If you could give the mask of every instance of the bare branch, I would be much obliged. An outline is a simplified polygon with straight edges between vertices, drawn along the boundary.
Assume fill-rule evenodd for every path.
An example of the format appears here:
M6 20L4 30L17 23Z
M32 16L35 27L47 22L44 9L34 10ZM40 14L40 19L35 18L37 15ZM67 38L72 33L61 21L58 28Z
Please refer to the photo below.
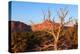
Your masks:
M75 24L77 25L78 24L78 20L76 18L75 20Z
M73 21L71 16L69 19L69 21L65 22L64 21L64 25L65 25Z
M31 20L29 20L32 25L34 25L34 22Z
M52 22L55 22L55 19L54 21L55 17L53 17Z
M57 33L57 38L56 38L58 41L60 34L60 33L62 29L62 24L61 26L60 24L59 29Z
M54 47L54 45L52 44L48 44L50 45L44 45L43 49L42 47L41 50L51 47Z
M63 18L65 18L69 11L70 10L66 10L66 8L64 9L60 9L61 11L61 15L62 13Z
M63 14L60 16L64 16L64 11L61 7L60 10L60 14Z
M60 19L61 18L63 17L60 15L60 10L58 10L57 13Z
M42 9L43 16L43 20L45 20L46 15Z
M66 17L69 11L67 10L64 15L64 19Z
M48 10L48 20L50 20L51 16L51 12L49 8Z

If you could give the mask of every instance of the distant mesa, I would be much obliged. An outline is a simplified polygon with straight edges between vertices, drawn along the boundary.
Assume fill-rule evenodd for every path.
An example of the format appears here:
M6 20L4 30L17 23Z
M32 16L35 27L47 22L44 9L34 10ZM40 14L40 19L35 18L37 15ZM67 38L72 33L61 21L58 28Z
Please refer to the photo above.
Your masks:
M22 22L18 21L9 21L10 26L11 25L11 32L17 31L15 32L19 31L23 32L30 31L41 31L46 29L44 28L56 30L59 28L60 24L58 23L52 22L54 21L48 20L47 19L45 20L41 23L32 25L28 25ZM73 26L74 27L69 26L64 26L64 29L71 28L75 27ZM11 23L11 24L10 24L10 23Z
M11 27L11 32L16 32L14 31L18 32L21 32L32 31L31 26L19 21L9 21L10 29Z

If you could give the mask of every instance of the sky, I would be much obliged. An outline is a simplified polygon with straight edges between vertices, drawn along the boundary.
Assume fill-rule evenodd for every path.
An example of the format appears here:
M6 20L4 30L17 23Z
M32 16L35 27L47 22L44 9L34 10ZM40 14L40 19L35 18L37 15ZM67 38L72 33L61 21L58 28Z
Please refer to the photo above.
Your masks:
M18 1L12 1L11 4L11 20L14 21L19 21L23 22L27 24L31 24L30 21L33 21L35 23L39 23L43 21L43 14L42 9L46 14L47 16L47 12L49 8L51 12L51 19L55 18L55 21L59 21L58 14L57 16L57 11L61 8L65 9L66 7L69 11L69 12L65 19L67 21L69 17L77 18L78 16L78 6L76 5L66 4L62 4L48 3L43 3L29 2L24 2L20 1L22 2Z

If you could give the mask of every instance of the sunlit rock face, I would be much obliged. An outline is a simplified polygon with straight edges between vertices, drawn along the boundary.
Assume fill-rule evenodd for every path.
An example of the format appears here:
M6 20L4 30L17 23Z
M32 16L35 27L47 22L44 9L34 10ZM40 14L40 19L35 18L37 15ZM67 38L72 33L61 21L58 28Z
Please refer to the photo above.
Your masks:
M32 26L32 31L39 31L47 29L51 29L55 30L58 29L59 25L60 27L59 23L56 23L49 20L46 20L42 22L43 23L37 24Z

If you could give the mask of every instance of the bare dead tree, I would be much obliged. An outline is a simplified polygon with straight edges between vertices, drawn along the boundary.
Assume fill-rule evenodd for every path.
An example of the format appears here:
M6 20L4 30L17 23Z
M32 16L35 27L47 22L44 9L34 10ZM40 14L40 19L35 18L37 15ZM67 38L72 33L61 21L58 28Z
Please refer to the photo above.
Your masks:
M49 33L53 36L54 40L53 42L54 44L54 50L57 50L58 48L57 44L58 44L59 39L61 35L62 34L60 34L63 29L63 25L67 24L68 23L72 21L70 20L66 22L65 23L65 18L67 15L69 11L68 10L60 9L57 13L61 22L59 25L58 30L56 35L55 32L55 31L53 27L54 27L52 23L51 29L49 28L45 28L45 31ZM51 15L50 12L49 10L49 12L49 19Z
M45 20L46 16L45 11L44 13L43 9L41 9L43 14L43 20Z
M54 40L53 43L54 43L53 47L54 45L54 50L58 50L58 42L61 35L62 37L61 33L62 32L63 35L64 34L66 33L61 31L64 29L63 28L63 26L66 24L70 23L72 21L71 18L72 18L71 16L67 22L65 22L65 19L69 12L69 10L66 10L65 8L65 10L61 8L57 11L57 15L58 14L60 21L58 29L57 27L57 31L56 34L54 28L53 23L50 24L52 24L50 28L47 28L47 26L44 30L44 31L49 33L53 36ZM48 10L48 20L51 20L51 13L49 9ZM45 21L45 15L46 16L43 10L42 9L43 15L44 17L43 17ZM45 47L44 46L44 48L45 48Z

